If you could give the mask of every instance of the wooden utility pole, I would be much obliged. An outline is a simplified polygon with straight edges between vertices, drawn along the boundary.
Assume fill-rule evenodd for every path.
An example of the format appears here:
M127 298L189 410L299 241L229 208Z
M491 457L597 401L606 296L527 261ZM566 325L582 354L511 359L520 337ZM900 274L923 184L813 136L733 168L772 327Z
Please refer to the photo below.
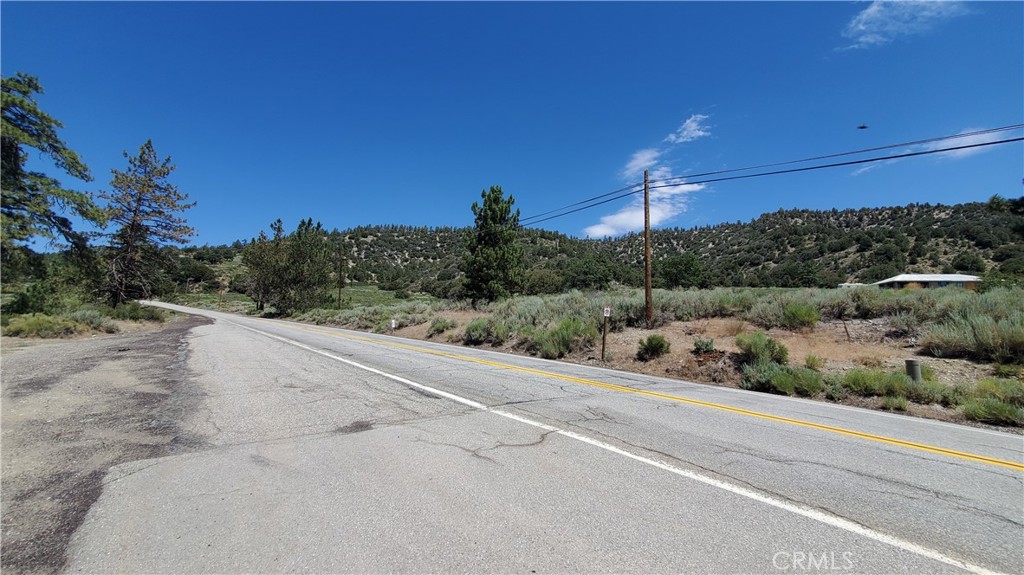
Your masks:
M344 283L343 262L344 264L343 247L343 240L339 240L338 261L338 291L337 308L342 309L342 291Z
M645 228L644 236L645 240L645 315L647 324L649 329L653 324L653 306L652 283L652 255L650 221L650 206L649 181L648 170L644 170L644 206Z

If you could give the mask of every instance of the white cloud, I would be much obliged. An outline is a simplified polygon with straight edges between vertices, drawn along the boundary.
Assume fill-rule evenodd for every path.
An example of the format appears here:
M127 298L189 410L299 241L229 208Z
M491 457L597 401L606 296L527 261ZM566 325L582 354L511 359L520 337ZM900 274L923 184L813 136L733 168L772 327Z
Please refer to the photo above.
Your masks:
M665 141L677 144L692 141L710 135L707 127L701 123L709 117L706 115L694 114L684 121L676 131L666 137Z
M671 168L659 164L663 155L672 149L673 145L691 141L710 135L710 131L703 123L709 116L694 113L679 128L664 140L673 144L664 148L646 148L635 151L621 173L623 180L634 182L641 178L645 169L649 170L651 181L669 179L673 177ZM703 189L704 185L686 184L683 180L668 186L651 189L650 214L652 227L666 222L686 210L689 193ZM643 197L639 196L613 214L603 216L599 223L586 227L583 231L587 237L599 237L614 236L643 229L644 225ZM665 185L655 182L651 185Z
M875 0L848 23L842 35L854 41L850 48L869 48L885 45L899 39L927 33L944 21L967 12L962 2L938 0Z
M658 187L650 190L650 210L651 226L655 227L668 221L686 210L688 201L688 194L704 189L705 185L680 183L664 187ZM644 208L642 195L639 195L628 204L613 214L602 217L600 223L584 228L584 234L589 237L596 238L619 235L630 232L642 230L644 226ZM670 168L663 166L654 169L651 175L651 180L662 180L674 177ZM654 182L653 186L662 185Z
M923 150L937 150L946 148L988 143L999 140L1004 135L996 132L992 132L962 137L963 138L950 139L932 142L923 146ZM944 158L960 159L975 155L991 149L991 147L985 146L937 153L936 156ZM963 134L978 131L977 129L968 129L958 133Z
M998 141L1005 135L997 132L974 134L979 129L966 129L957 134L973 134L957 138L948 138L900 150L900 154L940 150L952 147L968 146ZM958 160L979 154L992 149L988 145L976 147L935 153L928 157ZM854 170L850 175L858 176L878 168L901 162L907 158L896 158L865 164Z
M645 169L653 168L657 163L663 151L655 148L648 148L639 150L635 152L625 167L622 172L622 177L627 180L633 180L642 175Z

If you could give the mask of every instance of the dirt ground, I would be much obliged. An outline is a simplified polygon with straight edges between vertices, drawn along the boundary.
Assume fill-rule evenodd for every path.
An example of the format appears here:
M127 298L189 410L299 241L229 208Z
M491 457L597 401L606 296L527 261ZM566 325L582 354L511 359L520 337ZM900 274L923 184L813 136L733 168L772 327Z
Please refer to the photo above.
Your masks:
M604 362L600 357L600 342L590 351L568 355L563 361L736 388L741 377L736 355L739 351L735 344L735 335L758 330L757 326L732 318L714 318L687 322L676 322L651 330L631 328L608 334ZM806 357L811 354L825 361L822 373L840 373L855 367L871 367L897 371L905 371L905 360L914 359L934 370L937 381L950 385L960 383L972 385L981 379L992 376L992 366L959 359L943 359L919 356L916 339L894 335L884 320L851 320L844 323L837 321L819 322L813 330L795 331L776 329L768 330L769 335L783 343L789 349L790 365L803 365ZM957 410L935 405L919 405L911 403L906 414L981 427L990 427L966 419ZM661 334L671 345L670 354L645 363L636 359L639 340L653 334ZM442 342L450 341L460 335L467 322L487 314L477 312L445 312L440 315L454 319L459 327L429 339ZM697 336L713 339L716 352L699 356L692 353ZM880 410L881 398L848 397L841 403ZM395 335L426 340L428 324L398 329ZM495 349L510 353L525 354L523 349L512 342ZM1024 433L1021 429L999 427L1001 431Z
M2 484L0 569L5 573L57 573L64 566L66 543L102 490L103 477L112 465L170 454L198 446L175 425L182 413L193 408L200 398L188 382L185 339L189 330L210 320L189 316L177 317L160 327L138 323L126 325L118 335L81 337L71 340L27 340L2 338L2 405L0 409L0 460Z

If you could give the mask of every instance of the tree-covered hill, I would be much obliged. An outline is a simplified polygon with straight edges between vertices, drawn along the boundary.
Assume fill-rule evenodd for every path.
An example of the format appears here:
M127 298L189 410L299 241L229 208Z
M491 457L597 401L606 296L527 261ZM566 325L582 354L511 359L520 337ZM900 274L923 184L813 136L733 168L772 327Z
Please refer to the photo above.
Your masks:
M662 272L683 254L695 256L699 277L694 286L833 286L846 281L870 282L901 273L955 272L980 273L999 271L1015 274L1024 273L1024 240L1014 229L1021 216L994 210L984 202L951 206L920 204L897 207L821 211L783 210L763 215L747 223L738 222L686 229L657 229L652 232L656 265ZM458 287L459 267L469 228L423 228L404 226L370 226L341 231L352 280L380 282L388 287L428 291L441 297ZM598 240L583 240L544 230L523 229L518 240L523 245L528 272L524 291L538 293L570 288L602 287L613 281L636 286L642 282L643 234Z

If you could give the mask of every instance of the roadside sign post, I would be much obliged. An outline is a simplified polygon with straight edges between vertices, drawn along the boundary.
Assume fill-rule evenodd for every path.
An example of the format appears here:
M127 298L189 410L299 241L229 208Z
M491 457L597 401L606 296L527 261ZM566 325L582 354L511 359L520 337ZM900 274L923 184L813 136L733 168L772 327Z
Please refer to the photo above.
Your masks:
M603 319L602 345L601 358L602 361L605 361L606 340L607 334L608 324L608 320L611 314L611 307L606 305L604 308Z
M397 327L397 320L394 318L392 318L390 323L392 332L393 334Z

